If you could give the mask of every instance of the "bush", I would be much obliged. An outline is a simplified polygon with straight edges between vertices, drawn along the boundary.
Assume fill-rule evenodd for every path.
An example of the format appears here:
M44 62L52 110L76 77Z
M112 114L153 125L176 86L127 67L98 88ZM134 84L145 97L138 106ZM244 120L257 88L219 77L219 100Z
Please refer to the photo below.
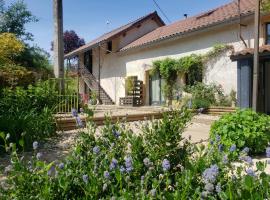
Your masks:
M57 101L56 92L49 87L48 83L39 83L35 86L29 86L28 89L19 88L19 87L13 90L11 89L4 89L0 95L0 130L10 134L10 141L17 144L23 136L26 143L24 147L29 148L34 140L40 140L50 136L55 133L55 124L53 116L53 110Z
M7 181L0 185L0 199L115 199L262 199L266 199L270 197L269 186L270 176L264 172L267 163L260 162L256 163L256 172L251 167L252 158L247 162L240 160L241 165L234 166L231 159L225 152L218 151L219 140L215 141L208 150L202 145L194 145L182 138L182 133L187 122L190 118L190 114L185 110L165 114L163 120L135 124L143 129L144 135L135 134L126 123L111 125L109 117L97 136L95 124L89 123L89 131L80 133L76 146L69 156L61 162L43 163L36 141L33 145L34 151L33 159L27 162L18 156L14 150L12 156L12 165L6 167L5 172L8 176ZM6 135L0 134L7 147Z
M244 147L248 147L250 149L250 153L254 154L263 152L267 146L270 140L270 117L266 115L257 113L250 110L237 110L239 111L222 116L220 120L217 121L212 125L210 135L211 139L214 140L217 135L221 136L221 143L228 151L231 146L235 143L239 153Z

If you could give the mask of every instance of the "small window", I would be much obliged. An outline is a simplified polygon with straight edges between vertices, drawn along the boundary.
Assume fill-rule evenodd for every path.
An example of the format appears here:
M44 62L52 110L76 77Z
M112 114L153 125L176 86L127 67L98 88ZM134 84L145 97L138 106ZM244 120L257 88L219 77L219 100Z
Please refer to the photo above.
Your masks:
M111 53L112 51L112 41L108 41L110 42L107 42L107 53Z
M270 44L270 23L267 23L266 26L266 33L265 42L266 44Z

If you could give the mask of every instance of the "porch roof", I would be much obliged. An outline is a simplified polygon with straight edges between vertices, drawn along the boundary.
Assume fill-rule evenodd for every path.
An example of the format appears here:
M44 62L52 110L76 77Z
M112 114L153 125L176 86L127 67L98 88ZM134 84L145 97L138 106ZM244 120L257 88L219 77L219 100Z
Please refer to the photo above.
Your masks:
M85 52L97 46L101 43L107 42L108 41L126 32L132 28L135 27L144 21L151 18L161 25L159 26L163 26L165 25L164 21L160 18L156 11L140 18L125 25L113 30L110 32L106 33L99 37L95 39L83 46L65 55L65 59L74 57L78 55L80 53Z
M254 53L254 48L246 48L242 50L237 52L233 53L230 58L231 58L231 60L235 61L241 59L250 58ZM263 45L261 46L260 46L259 50L260 56L263 56L270 55L270 45Z

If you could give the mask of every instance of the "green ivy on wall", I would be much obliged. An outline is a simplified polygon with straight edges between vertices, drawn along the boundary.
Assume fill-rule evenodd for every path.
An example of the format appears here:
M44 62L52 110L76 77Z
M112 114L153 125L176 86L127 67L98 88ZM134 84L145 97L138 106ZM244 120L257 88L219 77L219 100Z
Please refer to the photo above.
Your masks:
M152 74L159 73L165 81L165 85L163 91L165 96L169 101L169 105L173 97L173 89L175 86L178 75L185 74L186 76L187 85L193 85L197 82L202 82L203 76L203 71L205 67L210 60L215 58L219 56L223 53L229 50L231 50L234 48L230 45L222 44L215 44L212 49L205 54L201 55L193 54L180 58L181 59L166 58L162 60L158 60L153 62L153 67Z

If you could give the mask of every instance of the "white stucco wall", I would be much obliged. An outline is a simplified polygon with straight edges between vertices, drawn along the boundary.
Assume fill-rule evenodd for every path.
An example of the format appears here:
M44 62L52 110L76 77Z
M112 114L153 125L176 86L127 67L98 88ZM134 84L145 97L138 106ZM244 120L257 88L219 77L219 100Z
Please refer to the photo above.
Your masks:
M145 72L151 68L153 61L167 57L178 58L192 54L204 54L211 50L214 45L218 43L233 45L236 52L245 48L244 44L240 41L239 34L239 29L238 25L228 25L213 31L207 31L209 32L195 34L191 36L171 41L162 42L153 46L125 52L107 54L103 58L101 72L101 85L118 105L120 97L124 97L125 93L125 86L124 88L125 77L130 76L138 76L138 79L143 81L147 88L148 81ZM230 53L228 52L216 59L209 62L205 71L204 82L208 84L213 83L222 85L223 88L227 94L231 92L232 89L236 91L237 89L237 63L230 60ZM253 34L254 30L252 21L246 22L247 27L243 28L243 32L242 35L249 47L253 47ZM96 77L98 70L97 63L96 62L93 72ZM148 102L149 96L146 94L146 105ZM263 39L261 39L261 43L263 43Z

